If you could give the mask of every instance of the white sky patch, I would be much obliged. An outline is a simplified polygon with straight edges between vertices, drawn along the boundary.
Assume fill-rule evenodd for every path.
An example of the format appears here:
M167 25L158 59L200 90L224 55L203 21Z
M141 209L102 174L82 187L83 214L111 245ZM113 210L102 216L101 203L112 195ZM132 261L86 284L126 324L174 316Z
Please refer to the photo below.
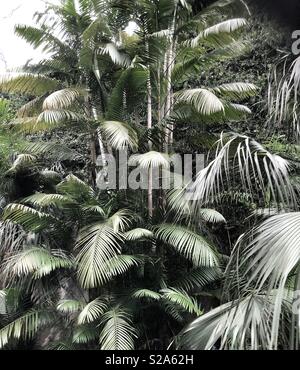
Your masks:
M0 20L0 72L17 68L25 64L29 60L38 61L42 59L42 52L34 49L23 40L14 34L15 25L19 24L26 25L33 25L32 19L35 12L45 10L45 4L43 0L7 0L5 1L1 1ZM48 2L56 3L56 0L53 0Z
M138 30L138 26L134 21L130 21L128 25L125 30L126 34L127 33L131 36Z
M0 73L7 71L13 70L24 65L27 61L38 62L46 55L40 50L36 50L14 33L15 26L19 24L26 25L34 25L33 18L35 12L45 10L45 0L1 0L0 17ZM129 22L126 32L130 35L133 35L138 28L135 22ZM48 0L48 3L58 4L60 0Z

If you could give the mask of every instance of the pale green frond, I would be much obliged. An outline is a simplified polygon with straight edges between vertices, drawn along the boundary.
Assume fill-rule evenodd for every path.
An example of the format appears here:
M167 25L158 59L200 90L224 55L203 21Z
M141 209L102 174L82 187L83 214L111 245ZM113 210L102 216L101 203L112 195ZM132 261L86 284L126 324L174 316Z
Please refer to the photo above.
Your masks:
M120 253L120 245L123 241L122 236L105 223L97 223L97 224L89 226L81 230L76 244L76 249L80 249L76 259L78 266L77 271L80 284L85 288L94 288L101 285L107 281L106 270L105 268L110 259L111 259Z
M190 271L183 277L173 282L172 285L177 288L187 291L197 288L202 287L206 285L217 281L221 279L222 275L220 269L215 267L200 267Z
M219 142L215 158L208 166L199 172L194 183L189 186L186 195L186 200L193 200L193 206L197 207L199 203L204 203L212 199L217 200L220 193L228 188L238 179L240 185L244 192L249 194L253 197L259 195L266 202L271 200L286 207L296 203L295 193L289 177L290 163L282 157L273 154L268 151L257 142L249 137L236 134L231 134L226 136L222 136Z
M223 102L211 91L206 89L200 88L191 89L182 91L175 94L175 98L177 102L183 102L191 105L200 113L204 115L208 115L219 112L224 112L225 108Z
M272 324L272 334L268 343L269 349L276 349L278 345L279 330L285 295L284 292L289 276L299 267L300 259L299 247L300 239L300 212L290 213L276 215L269 218L252 231L251 234L246 234L239 240L238 245L243 246L243 252L239 262L244 271L244 276L248 283L246 287L254 284L262 294L266 289L270 292L274 291L275 306ZM293 289L298 290L295 283Z
M132 155L129 160L129 166L134 166L138 165L139 166L143 169L156 168L169 168L170 166L170 159L168 155L168 154L158 152L154 151L151 151L144 154L142 154Z
M112 147L118 150L124 149L128 147L133 150L136 150L138 146L138 136L136 130L128 124L123 122L113 121L105 121L100 126L106 136L108 141Z
M196 47L202 42L208 41L216 46L224 46L224 44L233 42L234 40L232 36L234 32L243 28L247 25L246 19L242 18L235 18L233 19L226 20L207 28L203 31L196 37L189 42L192 47Z
M62 208L70 206L75 203L74 202L74 201L66 196L59 194L51 194L37 193L33 195L24 199L23 202L31 204L36 207L41 207L41 208L53 206L55 207Z
M152 231L146 229L140 228L136 228L125 233L124 236L126 240L130 241L145 240L153 238L154 235Z
M132 295L133 298L140 299L154 300L157 301L161 299L161 294L158 293L148 289L138 289L140 290L136 290Z
M66 55L71 56L75 53L70 47L59 38L55 37L53 33L49 32L50 30L45 27L40 28L24 25L17 25L15 28L15 33L20 37L24 39L24 40L35 48L42 47L42 50L51 53L56 52L60 52Z
M109 55L112 61L116 64L121 65L119 66L129 67L131 63L130 58L125 54L119 51L114 43L107 43L106 45L98 49L98 54L101 55Z
M72 342L78 344L85 344L94 341L98 338L99 334L98 329L94 326L83 325L76 327L73 333L73 335Z
M29 274L34 274L35 277L40 278L58 269L65 268L69 269L73 267L73 262L62 253L58 253L61 255L55 255L55 251L51 252L43 248L39 247L28 247L23 250L7 258L5 262L5 269L7 273L13 276L25 276Z
M55 181L59 182L60 181L62 176L61 175L61 174L55 171L51 170L44 170L42 171L41 172L41 176L42 176L46 179Z
M140 256L134 255L130 255L120 254L122 255L117 255L106 262L102 269L102 273L106 282L112 279L113 277L125 274L130 268L138 266L144 263L144 259Z
M223 349L240 350L252 349L253 350L266 349L270 338L272 312L273 308L271 303L263 296L257 295L250 295L240 301L226 303L210 311L194 321L184 329L180 338L180 348L195 350Z
M53 126L54 127L58 124L72 122L79 122L84 120L83 116L77 113L67 110L44 110L38 117L36 122L37 124L41 123L45 123Z
M181 290L174 288L170 288L166 289L162 289L160 292L162 293L162 298L176 304L186 311L192 314L197 314L195 315L199 316L203 313L199 306L198 303L195 298L191 297L188 293L183 290Z
M199 215L204 221L212 223L225 223L226 221L226 220L222 214L217 211L213 209L207 209L201 208L198 212Z
M90 323L100 318L104 313L107 308L107 302L104 300L100 298L96 298L96 299L88 303L82 310L79 315L77 321L79 326L80 325Z
M103 327L100 334L100 342L101 350L134 350L134 341L137 336L137 332L132 323L131 315L125 310L121 306L117 306L112 309L104 314L101 321Z
M192 231L185 227L181 226L168 224L164 224L157 227L155 235L158 239L171 246L180 254L184 257L191 261L196 266L203 266L212 267L218 265L218 258L215 250L211 244L202 236Z
M87 91L83 89L75 88L69 88L61 90L60 90L53 93L46 98L43 103L43 110L48 110L52 111L64 109L71 107L77 100L78 102L80 98L85 96L87 95Z
M51 157L61 161L66 160L75 160L80 158L82 156L77 151L69 148L65 145L61 144L57 142L47 141L36 141L32 142L22 142L20 145L20 150L25 153L37 156L40 155L47 155Z
M4 348L8 343L10 339L21 339L28 340L32 339L43 326L50 324L54 320L53 315L46 311L41 311L31 310L7 325L4 328L0 329L0 348Z
M92 213L100 215L104 217L106 215L105 212L102 207L101 207L97 205L89 205L91 206L86 206L82 207L82 210L87 213Z
M214 92L221 97L223 97L231 99L238 99L242 100L253 96L257 93L258 89L254 84L248 83L238 82L234 82L236 83L232 83L224 84L214 88L213 89Z
M107 224L113 228L114 232L123 232L131 226L132 221L138 216L131 211L126 209L121 209L108 218L107 223Z
M38 231L50 225L57 220L50 215L39 211L21 204L15 204L11 203L4 209L3 220L9 220L16 223L22 225L26 229L32 231Z
M84 304L82 301L67 299L63 299L65 300L60 300L57 305L57 310L60 312L68 314L76 313L80 311L84 306Z
M42 75L8 73L4 75L0 75L0 91L8 93L17 93L30 95L37 96L41 96L52 91L56 90L60 86L60 82L56 80Z
M93 189L86 183L74 175L70 174L60 183L58 184L56 188L59 193L69 196L75 199L90 198L94 198L95 194Z

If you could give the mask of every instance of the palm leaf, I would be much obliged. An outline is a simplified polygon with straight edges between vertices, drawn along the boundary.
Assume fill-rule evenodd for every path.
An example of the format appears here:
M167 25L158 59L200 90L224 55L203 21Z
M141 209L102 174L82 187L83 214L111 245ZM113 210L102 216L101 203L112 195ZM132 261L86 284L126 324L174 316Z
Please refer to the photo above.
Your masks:
M219 348L220 349L253 349L251 350L265 349L270 337L270 315L272 311L272 304L261 295L254 296L250 295L239 302L237 301L224 304L214 309L192 322L183 332L181 338L181 348L198 350Z
M169 168L170 164L170 160L168 155L164 153L160 153L155 151L151 151L144 154L142 154L132 155L129 160L129 166L133 166L137 165L141 167L142 169L157 168Z
M5 270L7 274L11 274L13 276L25 276L29 274L34 274L35 277L40 278L58 269L65 268L69 269L73 267L72 261L68 258L61 252L57 252L58 255L55 255L55 250L51 252L43 248L39 247L28 247L21 251L16 253L10 257L7 258L5 262Z
M133 298L140 299L154 300L157 301L161 299L161 294L158 293L154 291L147 289L138 289L140 290L136 290L132 295Z
M111 121L107 121L101 124L101 129L105 134L108 140L112 147L118 150L127 148L128 147L133 150L136 150L138 145L138 137L136 131L128 124L123 122Z
M149 230L140 228L136 228L125 233L124 235L126 240L131 241L144 240L151 239L153 236L153 232Z
M10 204L4 209L3 219L12 221L21 225L26 229L32 231L36 232L45 228L56 222L55 218L50 215L36 210L27 206L19 204Z
M200 113L204 115L208 115L219 112L224 112L225 108L223 103L213 92L206 89L200 88L192 89L182 91L175 94L175 99L176 97L177 102L183 102L191 105Z
M103 327L100 336L100 345L102 350L134 350L134 340L137 336L136 329L132 325L131 317L121 306L117 306L112 309L104 314L101 321Z
M0 91L10 93L17 93L30 95L37 96L41 96L52 91L56 90L60 85L59 81L50 78L45 76L40 75L26 74L14 74L0 75Z
M181 290L174 288L170 288L166 289L162 289L161 291L162 295L162 298L171 302L174 303L182 308L186 311L190 313L194 313L198 316L199 316L203 313L202 312L196 300L192 297L188 295L188 293L183 290Z
M155 235L158 239L171 246L179 253L189 260L192 261L195 266L205 266L210 267L218 265L218 260L217 255L213 247L205 238L186 228L182 226L164 224L166 225L161 225L155 230Z
M48 96L44 101L43 106L43 110L48 110L53 111L57 110L66 109L72 106L80 97L84 97L87 93L85 90L77 88L67 88L69 89L65 89L57 91Z
M106 270L105 268L110 259L111 259L120 253L120 244L123 240L122 236L105 223L99 223L87 227L81 230L76 244L76 249L80 249L75 261L78 263L78 278L81 285L85 288L93 288L101 285L107 281Z
M90 323L98 319L102 316L105 311L107 307L107 302L102 299L98 298L96 298L96 299L90 302L83 308L78 317L77 321L79 325Z
M66 299L64 300L60 300L57 305L57 310L60 312L68 314L76 313L80 311L84 306L84 303L80 301L76 300Z
M42 327L49 324L53 321L53 316L50 312L39 310L41 311L31 310L11 323L10 323L0 330L0 348L2 348L8 343L10 339L32 339L38 331Z

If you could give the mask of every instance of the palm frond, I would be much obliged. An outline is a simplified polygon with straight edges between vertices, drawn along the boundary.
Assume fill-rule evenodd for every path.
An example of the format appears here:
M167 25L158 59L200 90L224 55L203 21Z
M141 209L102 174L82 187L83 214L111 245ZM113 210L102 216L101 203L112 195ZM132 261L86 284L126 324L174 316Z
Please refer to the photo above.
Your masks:
M128 124L123 122L113 121L107 121L103 123L100 126L103 131L112 147L118 150L124 149L128 147L133 150L136 150L138 146L138 136L134 128Z
M128 229L132 222L137 216L136 214L131 211L127 209L121 209L116 212L108 218L107 223L107 224L113 228L114 232L122 232L122 233Z
M36 157L32 155L28 154L19 154L13 163L11 167L8 171L8 173L11 173L18 172L18 171L30 166L31 165L36 161Z
M75 150L71 149L64 145L57 142L47 141L35 141L33 142L22 142L20 145L20 149L22 153L29 154L36 156L41 155L47 155L60 161L67 160L75 160L80 158L82 156Z
M66 196L59 194L51 194L37 193L33 195L24 199L23 202L31 204L36 207L46 208L52 206L60 208L62 208L70 206L75 203L74 202L74 201Z
M244 270L244 277L247 281L245 289L252 284L262 294L268 290L268 298L271 292L274 297L274 309L271 334L267 343L270 350L278 347L279 328L282 317L283 305L285 297L285 290L289 276L298 268L300 260L299 246L300 240L300 212L294 212L272 216L266 220L249 234L244 235L237 243L245 248L243 248L239 266ZM292 288L297 290L297 282Z
M101 55L109 55L112 61L116 64L121 65L119 66L129 67L129 66L131 62L129 56L119 51L114 43L108 43L102 47L98 49L98 54Z
M69 196L76 200L80 200L84 198L91 199L89 198L94 198L95 194L93 189L87 184L83 181L74 175L70 174L60 183L58 184L56 188L59 193Z
M95 327L96 326L82 325L77 327L76 327L73 333L73 335L72 342L78 344L84 344L88 343L97 339L99 334Z
M209 42L209 44L214 46L221 47L234 41L233 36L235 31L239 30L245 27L247 23L246 19L242 18L235 18L233 19L226 20L207 28L203 31L196 37L189 42L191 47L196 47L202 42Z
M75 261L78 263L78 278L81 285L85 288L93 288L101 285L107 281L106 270L105 268L110 259L111 259L120 253L120 244L123 240L122 236L105 223L99 223L89 226L81 230L76 244L76 249L80 249Z
M193 289L201 287L219 280L222 276L221 269L214 267L199 267L188 272L185 276L174 281L172 284L175 288L186 290L184 291L189 291Z
M186 311L190 313L197 314L195 315L199 316L203 313L199 306L195 298L191 297L188 293L183 290L178 289L174 288L166 288L168 289L163 289L160 291L162 294L162 298L176 304L177 305Z
M212 199L217 200L219 195L226 186L230 188L233 184L233 178L238 179L244 192L252 195L252 197L259 195L266 201L271 198L273 202L282 203L283 206L296 205L295 193L290 181L289 176L290 165L288 161L277 155L273 155L254 140L248 137L235 134L227 135L226 141L221 136L215 158L208 166L199 172L195 181L188 190L185 198L195 200L195 206L199 202L204 203Z
M32 310L20 317L14 321L10 323L0 330L0 348L4 348L8 343L10 339L22 339L29 340L33 338L40 328L51 323L53 320L53 315L49 312L41 310L40 311Z
M50 215L46 213L40 212L34 209L21 204L15 204L11 203L4 210L3 219L11 221L21 225L27 230L36 232L43 229L56 222L55 218Z
M66 109L70 107L74 104L74 102L78 101L80 97L82 97L86 96L87 92L83 89L75 88L68 88L62 90L56 91L50 95L44 100L43 105L43 110L48 110L52 111Z
M155 235L158 239L162 241L168 245L172 246L176 251L189 260L196 266L203 266L212 267L218 265L218 258L216 252L213 247L205 238L198 234L192 231L185 227L176 225L167 224L161 225L155 230Z
M154 300L157 301L161 299L161 294L160 294L157 292L147 289L138 289L140 290L136 290L132 295L133 298L140 299Z
M117 306L112 309L104 314L101 321L103 327L100 334L100 345L102 350L134 350L134 340L137 336L137 330L133 327L130 314L120 306Z
M56 90L60 86L60 82L56 80L42 75L26 74L17 74L9 73L11 74L0 75L0 91L8 93L17 93L30 95L37 96L41 96L52 91Z
M258 88L253 84L249 83L237 82L233 83L224 84L214 88L213 89L214 92L221 97L225 98L234 99L240 99L240 100L254 96L257 92Z
M76 313L80 311L84 306L84 303L80 301L76 300L66 299L62 300L60 300L57 305L57 310L60 312L68 314L72 313Z
M211 223L222 223L226 222L224 216L217 211L213 209L207 209L201 208L198 213L201 218L205 221Z
M83 308L78 317L77 321L79 325L90 323L100 318L103 314L107 308L107 302L104 300L100 298L96 298L96 299L90 302Z
M131 241L144 240L151 239L153 236L153 232L149 230L141 228L136 228L125 233L124 236L126 240Z
M40 278L58 269L65 268L69 269L73 267L73 264L71 260L65 256L62 252L58 252L58 255L55 255L55 251L51 252L43 248L39 247L28 247L23 250L14 254L6 259L4 264L6 273L15 276L25 276L32 273L35 277Z
M223 102L211 91L206 89L200 88L192 89L182 91L175 94L175 98L177 102L183 102L191 105L200 113L204 115L208 115L219 112L224 112L225 108Z
M143 169L156 168L169 168L170 164L170 159L168 155L167 154L154 151L151 151L144 154L142 154L132 155L129 160L129 165L132 166L138 165L139 167Z
M272 305L264 296L258 295L250 295L240 301L229 302L218 307L205 314L191 323L188 327L184 329L180 338L181 344L181 348L192 350L217 349L250 349L255 350L262 349L266 349L266 345L269 341L271 326L270 319L272 311Z

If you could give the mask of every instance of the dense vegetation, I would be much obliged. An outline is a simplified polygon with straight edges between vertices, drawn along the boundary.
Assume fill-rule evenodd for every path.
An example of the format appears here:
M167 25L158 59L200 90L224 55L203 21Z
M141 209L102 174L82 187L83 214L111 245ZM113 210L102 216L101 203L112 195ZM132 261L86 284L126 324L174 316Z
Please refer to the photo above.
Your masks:
M227 0L201 2L194 0L62 0L59 6L49 5L44 13L35 15L34 25L16 25L16 33L34 48L42 48L46 58L36 65L29 63L20 71L0 76L0 166L1 220L0 277L0 347L6 349L269 349L298 349L300 336L299 327L300 218L299 207L299 113L300 60L290 55L286 29L273 33L279 26L261 18L254 2ZM113 158L127 150L131 168L135 168L135 184L144 178L147 187L135 189L112 185L109 170ZM174 153L190 154L192 180L189 184L172 159ZM195 154L205 154L205 167L198 172L195 162ZM126 31L129 22L134 22L137 28L132 36ZM117 162L116 172L119 176L124 168Z

